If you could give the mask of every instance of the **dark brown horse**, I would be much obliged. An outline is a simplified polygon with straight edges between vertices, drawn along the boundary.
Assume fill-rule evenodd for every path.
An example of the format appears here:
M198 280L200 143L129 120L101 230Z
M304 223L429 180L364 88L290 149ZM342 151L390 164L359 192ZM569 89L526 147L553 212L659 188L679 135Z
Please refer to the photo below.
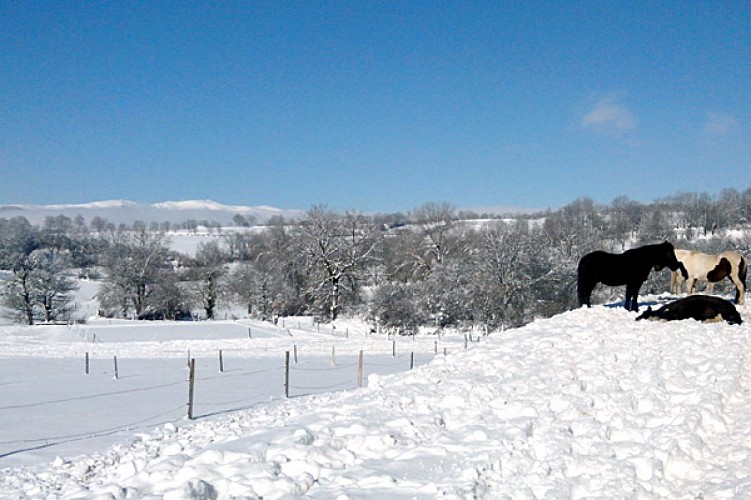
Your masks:
M680 269L685 278L689 275L686 270L676 257L673 245L667 241L660 244L648 245L628 250L621 254L614 254L603 251L594 251L582 257L579 262L577 272L578 278L577 289L579 304L591 306L590 297L596 285L600 283L610 286L626 285L625 309L632 311L638 311L637 299L640 288L652 269L659 270L667 266L672 272Z
M731 324L742 324L742 319L736 307L730 302L722 298L705 295L692 295L665 305L655 311L650 307L636 319L684 320L689 319L706 322L711 322L723 320Z

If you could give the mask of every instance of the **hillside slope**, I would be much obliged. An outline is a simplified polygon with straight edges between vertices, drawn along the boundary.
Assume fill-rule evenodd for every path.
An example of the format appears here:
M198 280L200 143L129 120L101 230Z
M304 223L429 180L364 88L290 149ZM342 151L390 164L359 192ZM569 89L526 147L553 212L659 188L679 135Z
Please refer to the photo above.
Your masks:
M748 498L751 494L751 381L748 377L751 327L686 321L669 323L634 321L636 315L619 308L601 306L573 311L517 329L494 334L465 351L438 357L430 364L410 372L383 377L371 376L365 389L294 399L177 426L169 424L101 453L73 460L59 459L47 468L2 470L0 489L8 497L57 496L64 498L110 494L117 498L143 498L156 495L168 498L227 498L244 495L272 498L300 495L324 499L344 495L355 498L503 498L581 498L590 495L601 498ZM751 318L748 307L742 307L743 318Z

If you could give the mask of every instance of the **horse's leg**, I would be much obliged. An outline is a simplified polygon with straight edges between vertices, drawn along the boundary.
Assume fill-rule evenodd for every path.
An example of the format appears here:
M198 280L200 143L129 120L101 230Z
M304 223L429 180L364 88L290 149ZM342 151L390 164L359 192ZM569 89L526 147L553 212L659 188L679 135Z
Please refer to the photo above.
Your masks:
M736 270L735 277L737 277L738 281L741 285L740 289L737 288L737 294L736 303L740 305L745 303L746 284L747 274L747 262L745 258L741 255L738 265L738 269Z
M708 281L706 285L705 291L709 294L712 294L714 289L714 283L709 281Z
M627 310L632 311L638 311L638 306L637 299L639 290L641 286L641 283L632 283L627 283L626 290L626 297L624 306Z
M696 278L689 278L686 283L686 291L688 295L690 295L694 294L696 283Z
M577 293L579 305L580 307L584 305L591 308L591 294L596 284L585 280L580 279L577 284Z
M672 294L678 294L680 290L680 271L673 271L675 272L671 272L671 286L670 290Z
M729 277L735 286L736 288L735 303L742 306L745 302L745 287L743 282L738 278L736 270L734 270Z

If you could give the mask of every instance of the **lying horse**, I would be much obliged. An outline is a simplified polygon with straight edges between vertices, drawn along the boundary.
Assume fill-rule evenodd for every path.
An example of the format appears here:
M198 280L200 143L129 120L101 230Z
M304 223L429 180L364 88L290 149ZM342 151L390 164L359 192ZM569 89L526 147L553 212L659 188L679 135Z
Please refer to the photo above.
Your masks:
M688 278L687 272L676 258L673 245L667 241L660 244L647 245L628 250L621 254L614 254L603 251L595 251L585 255L580 259L577 270L578 281L577 290L579 305L591 306L590 297L596 285L600 283L610 286L626 285L625 309L638 312L637 296L640 288L652 269L659 271L664 267L668 267L672 271L680 270Z
M692 295L685 298L677 300L661 307L655 311L650 307L642 314L636 318L637 320L646 319L676 320L693 319L699 321L711 322L724 320L731 324L741 324L742 320L740 314L732 303L724 299L712 296L704 295Z
M747 268L747 261L741 254L731 251L725 251L718 255L706 254L691 250L680 250L675 250L676 257L684 266L688 273L688 278L683 278L679 273L673 272L671 279L671 293L680 293L681 282L686 279L686 291L689 295L694 293L697 280L707 282L706 290L709 294L713 291L714 283L720 282L727 277L732 281L736 288L735 304L745 304L745 299Z

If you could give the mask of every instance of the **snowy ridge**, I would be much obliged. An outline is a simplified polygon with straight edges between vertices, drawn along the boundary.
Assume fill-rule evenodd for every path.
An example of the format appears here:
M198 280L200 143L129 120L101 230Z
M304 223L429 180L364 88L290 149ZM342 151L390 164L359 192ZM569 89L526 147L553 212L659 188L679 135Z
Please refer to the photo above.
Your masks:
M80 214L88 220L97 215L117 224L122 223L131 224L137 220L148 222L155 221L183 222L188 219L218 221L225 225L232 225L232 218L237 214L254 217L261 223L276 215L292 218L302 214L302 210L286 210L264 205L257 206L225 205L209 200L168 201L151 204L140 203L127 200L107 200L80 204L32 205L0 205L0 216L7 218L18 216L24 216L33 224L41 223L45 217L63 215L73 218Z
M514 330L495 333L465 351L456 351L414 371L390 376L371 376L365 389L286 400L192 423L183 421L167 424L102 452L74 459L60 458L50 465L2 471L0 491L12 497L208 498L277 498L304 495L314 498L433 498L441 495L450 498L749 498L751 494L751 389L749 351L751 328L720 323L633 321L636 315L615 307L600 306L573 311ZM748 319L749 306L741 306L741 314Z
M184 201L170 201L158 203L151 205L156 208L162 208L172 210L205 210L221 211L248 212L262 207L253 207L234 205L225 205L209 200L186 200ZM262 208L271 211L277 211L281 212L281 210L267 207Z

